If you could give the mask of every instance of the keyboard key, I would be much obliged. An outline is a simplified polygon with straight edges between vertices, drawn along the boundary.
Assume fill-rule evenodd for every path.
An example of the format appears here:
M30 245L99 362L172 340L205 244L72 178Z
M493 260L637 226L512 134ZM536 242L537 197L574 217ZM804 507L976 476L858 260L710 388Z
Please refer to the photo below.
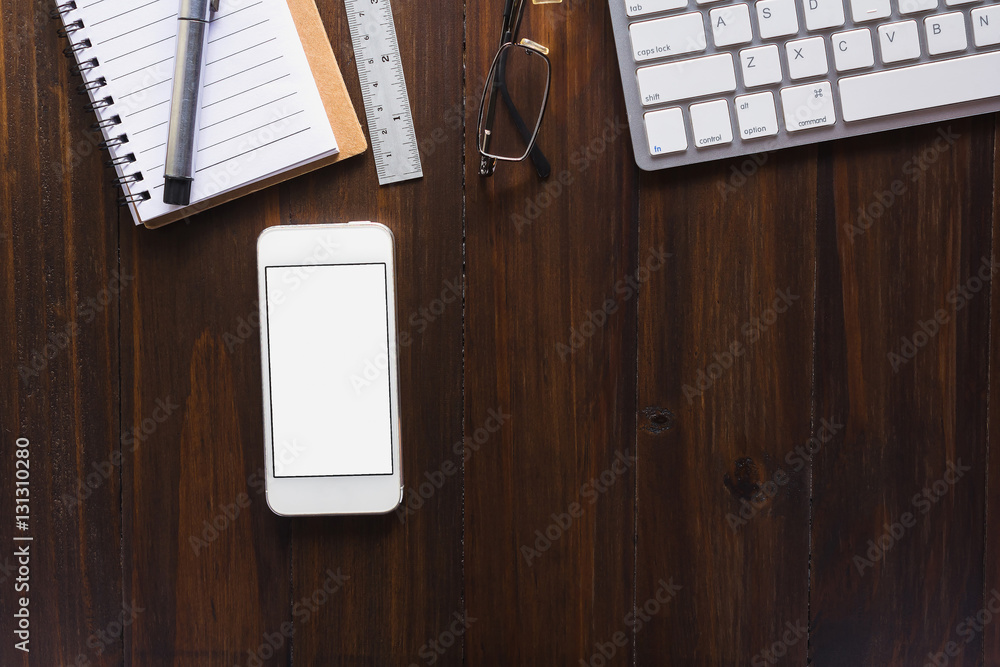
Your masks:
M782 82L782 72L778 47L773 45L746 49L740 52L740 59L743 78L745 87L750 88Z
M710 23L712 28L715 45L721 47L747 43L751 42L753 38L748 4L739 3L710 10Z
M781 96L785 126L788 131L792 132L826 126L834 125L836 121L836 111L834 105L831 85L827 80L813 84L781 89Z
M628 16L633 17L677 9L684 8L687 6L687 0L625 0L626 12Z
M644 117L650 155L658 155L685 151L688 145L682 110L676 107L660 111L645 113Z
M665 57L704 51L707 45L702 13L694 12L677 16L634 23L629 27L633 52L633 57L636 62Z
M690 107L690 112L695 146L699 148L731 143L733 139L732 123L727 100L717 100L710 102L695 104Z
M745 96L735 97L734 103L736 107L741 137L747 139L777 135L778 127L773 96L770 91Z
M968 44L964 14L960 11L927 17L924 21L928 50L930 55L937 55L967 50Z
M843 117L847 121L856 121L982 99L1000 95L1000 51L991 52L840 79L839 85Z
M793 35L798 33L798 22L795 4L795 0L759 0L756 4L756 10L760 35L764 39Z
M845 16L843 0L803 0L806 28L811 31L843 26L845 22Z
M836 69L841 72L870 67L874 66L874 55L870 30L865 28L835 34L831 37Z
M788 63L789 76L792 80L825 75L829 70L824 38L816 37L789 42L785 44Z
M938 0L898 0L899 14L904 15L934 10L938 7Z
M953 6L968 4L979 2L979 0L946 0L946 5L950 7Z
M699 5L703 5L723 1L721 0L697 0L697 4Z
M876 20L889 17L891 14L890 0L850 0L851 4L853 21L858 23Z
M878 27L879 41L883 63L890 63L920 58L921 52L916 21L909 21L885 24Z
M975 45L978 47L1000 44L1000 4L973 10L971 16L973 24L973 33Z
M641 99L644 106L735 91L736 79L732 54L725 53L695 59L640 68L636 74Z

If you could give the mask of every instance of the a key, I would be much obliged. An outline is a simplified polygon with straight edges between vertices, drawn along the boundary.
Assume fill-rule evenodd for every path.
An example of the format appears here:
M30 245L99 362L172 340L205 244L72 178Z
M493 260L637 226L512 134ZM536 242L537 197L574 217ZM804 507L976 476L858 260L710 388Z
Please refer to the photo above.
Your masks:
M736 106L741 138L746 139L776 135L778 131L778 125L772 92L763 92L735 98L734 102Z
M781 97L786 129L791 132L832 125L836 123L836 111L834 105L831 85L826 80L813 84L787 88L781 90Z
M744 85L749 88L778 83L782 80L782 72L778 48L774 44L742 50L739 54Z
M728 103L725 99L691 105L690 112L695 145L698 149L715 145L728 144L733 141L732 123Z
M786 56L788 64L789 76L792 80L824 75L829 71L824 39L818 36L806 39L793 41L786 43Z
M870 30L865 28L834 34L831 39L836 69L841 72L870 67L874 66L874 55Z
M733 91L737 88L732 54L725 53L694 59L639 68L636 75L642 102L645 106Z
M890 63L920 58L921 53L916 21L910 20L906 21L881 25L878 29L880 49L883 62Z
M856 121L1000 96L1000 51L986 53L844 78L839 81L842 114L846 121Z
M633 52L633 57L636 62L665 57L704 51L707 44L702 15L697 12L677 16L634 23L629 28Z
M807 29L811 31L843 26L845 22L845 16L843 0L803 0L805 21Z
M927 17L924 22L928 51L932 55L937 55L967 50L968 45L967 35L964 15L960 11Z
M867 22L889 17L891 14L890 0L850 0L853 22L858 23Z
M973 32L974 42L977 47L981 47L1000 44L1000 5L993 5L988 7L980 8L973 10L971 14L971 19L973 23Z
M677 9L683 8L687 6L687 0L625 0L626 12L628 16L633 17Z
M676 107L659 111L647 113L644 116L649 151L651 155L659 155L684 151L688 145L682 110Z
M751 42L753 37L748 4L743 3L735 4L711 10L709 17L713 33L715 45L721 47L747 43Z
M798 32L798 22L795 4L795 0L757 0L756 9L760 36L765 39L793 35Z

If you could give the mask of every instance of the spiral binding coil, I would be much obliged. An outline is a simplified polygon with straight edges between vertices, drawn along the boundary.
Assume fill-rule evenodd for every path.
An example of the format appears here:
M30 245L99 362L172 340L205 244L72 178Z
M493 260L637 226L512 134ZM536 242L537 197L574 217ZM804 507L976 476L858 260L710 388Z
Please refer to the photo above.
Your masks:
M70 67L71 74L83 78L84 82L76 87L78 94L87 95L91 101L84 106L85 110L93 112L114 106L113 96L97 97L97 91L106 86L108 82L104 76L88 80L86 74L100 65L97 57L86 59L80 55L94 45L88 37L64 47L63 52L66 57L76 59L76 65ZM50 18L62 21L63 26L56 31L60 38L68 38L85 27L82 19L68 20L68 15L78 8L75 0L70 0L56 5L50 12ZM106 139L97 145L101 148L109 151L123 146L129 142L127 134L111 136L110 129L122 123L120 115L114 115L100 120L90 126L93 131L100 131ZM112 179L114 183L122 187L124 191L117 201L120 206L139 203L151 199L149 191L132 192L126 187L144 180L142 172L135 172ZM135 153L128 153L105 161L105 165L112 168L118 168L136 162Z

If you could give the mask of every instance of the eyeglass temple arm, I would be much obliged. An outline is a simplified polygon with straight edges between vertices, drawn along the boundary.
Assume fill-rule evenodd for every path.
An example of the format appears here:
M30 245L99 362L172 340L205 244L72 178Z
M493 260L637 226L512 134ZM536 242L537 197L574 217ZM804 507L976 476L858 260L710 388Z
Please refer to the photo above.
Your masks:
M505 84L505 81L501 81L498 87L505 104L510 112L516 127L522 138L525 143L529 142L532 138L531 130L526 126L513 101L510 96ZM529 155L540 178L547 178L551 172L551 165L542 151L536 142L532 146Z

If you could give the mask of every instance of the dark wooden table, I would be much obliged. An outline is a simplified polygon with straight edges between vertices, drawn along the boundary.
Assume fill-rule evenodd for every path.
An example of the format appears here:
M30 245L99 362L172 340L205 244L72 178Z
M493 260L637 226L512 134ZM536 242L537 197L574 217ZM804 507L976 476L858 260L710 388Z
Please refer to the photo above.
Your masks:
M423 180L379 189L370 153L156 231L134 228L89 137L89 124L46 10L27 0L4 0L0 10L0 362L0 509L0 664L6 665L806 665L1000 665L1000 544L999 392L991 390L1000 359L1000 294L989 281L1000 219L997 115L652 174L634 167L606 4L579 0L529 8L523 33L552 46L554 89L540 140L556 171L546 185L525 165L501 166L493 180L479 179L474 140L481 84L493 53L500 15L498 2L396 3L394 8L423 157ZM382 517L287 520L272 515L261 496L262 441L254 243L263 227L351 219L378 219L393 228L398 242L400 325L411 341L401 350L403 451L410 512ZM16 593L15 462L18 437L30 441L30 593ZM362 105L342 3L320 0L321 12L358 108ZM30 655L15 649L18 596L30 596Z

